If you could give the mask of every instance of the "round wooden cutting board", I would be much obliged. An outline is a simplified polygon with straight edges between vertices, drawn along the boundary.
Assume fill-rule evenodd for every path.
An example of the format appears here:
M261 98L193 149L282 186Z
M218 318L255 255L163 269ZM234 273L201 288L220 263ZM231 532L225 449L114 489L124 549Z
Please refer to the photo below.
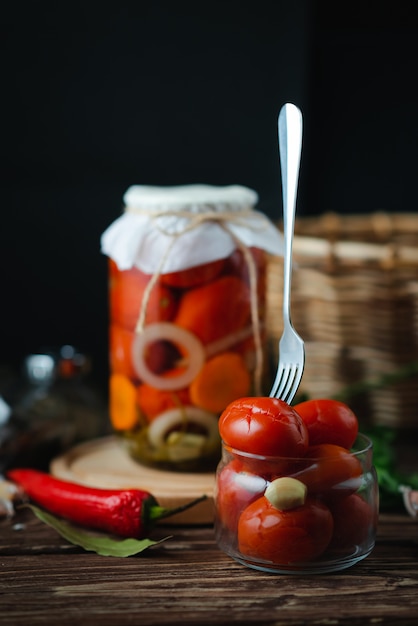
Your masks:
M71 449L61 456L53 459L50 465L50 471L56 477L89 486L101 488L135 488L147 490L155 496L161 506L172 508L185 504L205 494L208 498L187 510L164 520L166 524L212 524L214 517L213 490L215 478L214 473L190 473L170 472L146 467L134 461L116 437L106 437L81 444Z

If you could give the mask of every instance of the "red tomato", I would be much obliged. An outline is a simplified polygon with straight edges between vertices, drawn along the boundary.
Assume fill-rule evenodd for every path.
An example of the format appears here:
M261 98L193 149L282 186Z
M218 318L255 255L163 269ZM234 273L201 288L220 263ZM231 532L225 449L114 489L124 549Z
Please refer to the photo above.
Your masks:
M208 263L175 272L163 274L160 277L161 282L165 285L178 288L188 288L200 286L216 278L220 274L224 267L225 263L225 259L220 259Z
M149 384L143 383L138 386L136 397L138 407L148 422L150 422L164 412L170 409L184 407L190 405L190 399L189 392L187 388L174 391L168 391L155 388Z
M224 271L225 274L232 274L242 278L249 286L250 282L249 269L248 263L242 251L237 249L226 259L226 263ZM265 251L258 248L250 247L249 250L256 268L257 278L257 289L259 298L263 301L266 291L266 272L267 260Z
M218 474L216 484L216 507L218 520L225 527L232 531L236 532L239 517L243 509L263 494L267 486L267 481L261 477L245 470L244 464L239 459L234 459L224 466Z
M147 344L144 350L144 358L147 368L152 372L156 374L162 374L167 371L173 369L182 356L181 353L175 344L167 340L160 339Z
M219 421L219 429L221 437L226 444L238 450L257 455L283 457L300 457L305 455L308 445L308 431L301 418L294 409L282 401L274 398L264 397L249 397L240 399L231 403L222 414Z
M304 505L293 509L282 511L274 507L264 495L246 508L240 516L238 527L238 544L239 550L243 556L267 563L281 565L306 562L316 558L324 552L331 539L333 528L333 519L329 508L320 502L308 499Z
M110 314L111 320L130 331L134 331L139 317L146 287L151 277L136 268L120 272L112 261L110 272L110 287L109 291L110 301ZM173 290L157 282L150 292L146 310L145 323L149 323L172 320L177 310L177 301Z
M193 333L206 345L232 334L250 324L251 320L251 296L249 288L240 278L230 275L225 275L203 285L183 292L180 298L178 309L174 322L179 326Z
M305 467L293 475L307 486L309 494L318 494L325 497L330 497L345 496L356 491L359 487L361 483L362 466L359 460L348 450L340 446L332 444L319 444L314 446L309 447L304 459Z
M333 535L329 547L335 551L344 551L355 552L358 547L368 542L372 543L376 531L377 523L377 506L373 507L358 494L352 494L335 502L330 505L331 512L334 520L334 526Z
M302 418L308 428L309 434L309 441L311 445L326 443L335 444L350 450L358 434L358 421L356 416L350 408L345 404L341 402L329 399L313 399L297 404L294 408Z

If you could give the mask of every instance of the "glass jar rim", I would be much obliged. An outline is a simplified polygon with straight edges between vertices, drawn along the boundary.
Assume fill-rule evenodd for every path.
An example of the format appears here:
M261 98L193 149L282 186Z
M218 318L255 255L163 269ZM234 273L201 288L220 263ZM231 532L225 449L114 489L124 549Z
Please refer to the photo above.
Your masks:
M224 450L236 456L241 456L250 459L264 461L269 461L271 462L284 460L289 461L297 461L306 460L306 457L302 456L264 455L256 454L244 451L234 447L222 440L222 446ZM359 457L372 451L373 447L373 441L366 435L359 432L352 446L348 451L353 457ZM309 457L310 461L320 460L316 457Z

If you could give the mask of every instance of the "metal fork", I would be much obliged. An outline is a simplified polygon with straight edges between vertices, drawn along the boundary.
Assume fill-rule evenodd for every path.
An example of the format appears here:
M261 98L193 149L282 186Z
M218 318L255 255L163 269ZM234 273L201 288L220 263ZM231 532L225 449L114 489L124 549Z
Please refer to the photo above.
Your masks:
M292 249L293 241L297 190L302 140L302 113L295 105L288 103L281 108L278 119L278 134L282 181L283 208L284 248L283 317L283 332L279 344L279 360L277 374L269 397L277 397L290 405L298 389L303 374L305 359L304 342L295 330L292 324L290 314L290 300L292 261Z

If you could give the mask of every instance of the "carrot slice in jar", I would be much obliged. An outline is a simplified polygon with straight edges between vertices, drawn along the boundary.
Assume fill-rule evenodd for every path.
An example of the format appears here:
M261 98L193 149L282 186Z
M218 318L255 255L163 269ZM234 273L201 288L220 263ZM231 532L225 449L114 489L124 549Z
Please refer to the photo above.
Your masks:
M110 417L112 425L115 430L129 430L135 427L138 421L138 412L136 404L136 388L130 380L121 374L113 374L110 378Z
M110 366L111 372L117 374L121 374L133 380L137 380L138 376L135 370L132 357L132 347L135 336L134 332L129 331L122 327L111 323L109 331Z
M228 352L217 355L205 363L197 377L193 380L190 386L190 396L193 404L208 411L215 413L221 413L229 403L237 399L245 396L249 394L251 385L251 378L244 361L239 354L232 352Z

